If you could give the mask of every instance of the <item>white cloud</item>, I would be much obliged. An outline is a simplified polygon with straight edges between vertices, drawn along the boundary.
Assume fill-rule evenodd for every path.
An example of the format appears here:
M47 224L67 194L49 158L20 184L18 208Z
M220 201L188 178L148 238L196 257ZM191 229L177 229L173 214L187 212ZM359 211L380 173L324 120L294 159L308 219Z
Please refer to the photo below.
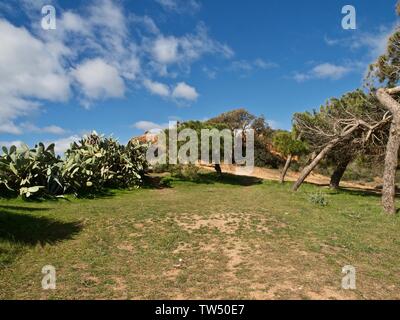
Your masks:
M245 60L242 60L238 61L233 61L231 65L231 69L235 71L239 71L244 72L242 71L248 72L252 70L253 69L253 65L249 62Z
M92 105L99 99L124 97L127 88L135 87L139 89L145 80L161 76L178 77L182 71L187 76L193 63L206 55L214 55L229 59L235 54L229 46L214 39L210 36L204 23L200 23L194 31L177 36L172 34L163 34L151 17L125 14L122 1L105 0L93 1L74 10L60 11L57 23L57 29L50 32L42 30L37 22L38 13L43 1L21 0L21 8L28 18L24 27L17 27L0 16L0 133L22 134L25 129L20 123L29 122L32 112L39 111L47 101L64 103L74 96L85 106ZM192 11L200 7L199 1L168 0L159 0L164 7L177 12L187 7ZM171 88L158 81L153 81L143 86L155 94L175 100ZM175 95L186 100L195 100L198 95L195 89L191 90L177 88ZM43 131L58 131L53 128L41 129Z
M160 35L149 44L147 42L148 50L154 59L153 65L160 75L168 75L167 66L176 65L182 70L189 72L191 64L206 55L218 55L224 58L229 59L234 56L234 51L227 45L214 40L209 36L208 31L204 24L199 23L194 33L184 35L180 37L168 36Z
M315 79L327 79L336 80L340 79L352 71L353 67L349 65L342 66L329 63L323 63L316 66L309 71L304 73L296 73L293 77L296 81L301 82L308 80Z
M212 79L216 79L217 75L217 69L215 68L210 68L206 66L203 66L202 69L203 73L204 72L208 78Z
M113 97L121 97L124 95L125 87L124 82L116 68L108 64L103 60L99 58L85 61L81 64L73 71L73 75L80 85L85 96L90 99L95 99Z
M177 84L172 93L172 97L178 99L182 99L192 101L198 100L197 99L199 95L194 87L192 87L183 82L181 82Z
M42 127L38 127L35 125L27 122L20 124L21 129L25 132L36 133L45 133L57 135L62 135L66 133L67 131L59 126L53 125Z
M36 38L23 27L19 28L14 26L4 19L0 19L0 36L1 40L0 53L0 120L0 125L2 132L16 133L13 122L16 118L30 114L32 111L38 108L39 103L31 100L34 99L56 101L66 101L70 95L70 80L63 67L61 61L63 51L60 45L57 47L55 43L46 43Z
M18 134L22 134L22 130L12 121L2 120L0 120L0 133L6 133L18 135Z
M143 83L146 88L153 94L166 98L172 98L178 101L180 100L193 101L197 100L199 96L197 90L193 87L189 85L184 82L177 83L172 91L168 85L159 82L148 80L150 79L145 79Z
M166 10L178 13L194 13L200 10L201 8L201 3L197 0L154 0L158 3Z
M133 23L141 25L149 32L154 34L158 34L161 32L152 18L146 15L144 16L140 16L133 14L131 14L129 18Z
M350 68L342 66L332 64L328 63L324 63L319 65L318 65L313 68L311 74L317 78L320 78L325 79L323 78L339 79L341 78L351 70Z
M178 52L178 45L179 45L178 41L179 40L174 37L158 37L160 38L156 39L153 45L153 49L152 49L154 57L156 61L163 64L167 64L175 62L177 60Z
M65 153L66 150L70 148L71 143L76 142L77 142L82 138L77 135L73 135L68 137L59 139L54 141L49 141L45 143L47 145L53 143L55 144L55 150L56 154L61 154Z
M390 36L394 31L397 26L388 27L382 26L374 32L356 32L353 36L344 38L333 39L326 36L324 38L325 43L330 46L334 46L337 45L345 47L351 50L367 49L367 55L369 59L375 59L379 56L383 54L386 50L387 42Z
M132 127L136 129L142 130L145 132L159 132L159 131L168 127L168 123L162 124L158 124L150 121L146 121L142 120L144 121L139 121L135 123L134 123Z
M121 72L121 76L128 80L136 80L141 71L141 68L140 61L137 57L133 56L129 59L124 62L124 67Z
M47 126L40 128L35 125L28 122L21 123L20 125L16 125L14 122L10 121L1 121L0 124L0 133L7 133L17 135L23 134L24 132L29 133L47 133L57 135L61 135L66 133L67 131L64 129L58 126L54 125Z
M145 79L144 82L144 86L153 94L158 95L162 97L169 97L170 95L170 91L169 87L165 84L159 82L155 82L148 79Z
M247 60L241 60L233 61L229 69L232 71L239 72L243 74L247 75L256 70L265 70L274 68L278 67L278 64L272 62L268 62L260 58L251 61Z
M66 11L62 16L62 18L59 24L60 24L62 28L66 31L82 33L86 33L88 30L89 26L86 20L85 20L80 16L70 11Z
M271 62L267 62L264 60L260 58L256 58L253 63L256 68L262 69L266 70L267 69L278 67L278 64Z

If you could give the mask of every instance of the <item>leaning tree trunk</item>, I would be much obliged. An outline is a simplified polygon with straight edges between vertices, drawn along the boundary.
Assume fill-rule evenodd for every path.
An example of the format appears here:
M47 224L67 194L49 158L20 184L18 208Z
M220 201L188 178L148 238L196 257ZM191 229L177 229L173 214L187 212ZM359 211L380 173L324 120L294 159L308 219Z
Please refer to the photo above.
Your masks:
M386 148L385 164L383 177L382 204L385 212L392 214L396 213L395 198L395 179L398 162L398 152L400 145L400 105L396 100L391 97L389 93L385 89L381 88L377 92L376 96L382 105L391 112L393 116L388 140Z
M287 158L285 165L281 173L280 179L280 183L283 183L287 172L290 166L293 156L290 154Z
M327 144L320 152L312 161L310 164L303 169L298 179L293 186L293 191L297 191L300 186L311 172L325 156L340 140L338 137Z
M338 189L339 187L340 182L347 168L347 167L351 160L350 159L346 159L341 161L340 161L333 173L330 180L330 188L334 189Z
M358 129L360 124L358 122L353 125L353 126L348 128L346 131L342 132L340 136L331 140L320 152L312 161L309 165L304 168L300 175L298 179L293 186L293 191L297 191L300 186L304 181L307 177L318 164L332 149L334 147L341 141L351 135L354 131Z

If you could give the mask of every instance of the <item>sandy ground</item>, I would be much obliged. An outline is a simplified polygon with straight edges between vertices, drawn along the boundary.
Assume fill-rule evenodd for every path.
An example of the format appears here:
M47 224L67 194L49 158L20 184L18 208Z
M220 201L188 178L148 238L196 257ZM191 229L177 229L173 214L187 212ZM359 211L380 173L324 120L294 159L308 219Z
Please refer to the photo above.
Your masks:
M268 180L272 180L279 181L281 171L277 169L272 169L256 167L254 168L253 172L247 172L240 169L240 167L233 165L220 165L223 172L237 175L250 176ZM371 190L377 191L376 186L382 183L376 179L376 181L370 183L342 181L340 185L343 187L348 188ZM306 180L306 182L322 186L328 186L331 178L319 174L311 173ZM294 172L289 170L285 178L285 181L296 181L298 177L300 172ZM201 167L208 170L214 170L213 166L208 166L202 165Z

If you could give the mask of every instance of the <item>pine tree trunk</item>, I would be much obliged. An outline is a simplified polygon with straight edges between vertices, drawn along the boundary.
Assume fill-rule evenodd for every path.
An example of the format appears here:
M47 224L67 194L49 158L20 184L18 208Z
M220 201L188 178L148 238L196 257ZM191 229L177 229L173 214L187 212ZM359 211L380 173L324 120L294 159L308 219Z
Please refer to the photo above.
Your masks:
M330 180L330 188L333 189L338 189L340 184L340 182L347 168L347 167L351 160L349 159L345 159L347 160L340 161L333 173Z
M386 149L385 165L383 179L382 200L382 204L385 211L390 214L396 214L395 197L396 192L395 187L395 179L398 162L398 152L400 145L400 123L392 122L390 133Z
M216 164L215 163L214 168L218 174L218 175L222 175L222 170L220 164Z
M383 177L382 202L383 207L386 213L391 214L396 214L395 197L395 179L398 162L398 152L400 145L400 104L390 96L391 95L382 88L378 90L376 95L380 103L388 110L392 113L393 118L390 130L388 142L386 148L385 164Z
M280 183L283 183L285 179L286 174L290 166L292 159L292 155L289 155L287 158L285 165L281 173L280 179Z
M300 186L311 172L326 155L341 141L350 136L355 131L359 128L359 123L355 123L352 127L348 128L345 132L342 132L340 136L336 138L331 140L320 152L312 161L309 165L304 168L300 175L300 176L293 186L293 191L297 191Z
M300 186L304 181L307 177L318 164L335 145L340 141L339 138L337 138L333 140L322 149L318 155L314 158L310 164L303 169L298 179L293 186L293 191L297 191Z

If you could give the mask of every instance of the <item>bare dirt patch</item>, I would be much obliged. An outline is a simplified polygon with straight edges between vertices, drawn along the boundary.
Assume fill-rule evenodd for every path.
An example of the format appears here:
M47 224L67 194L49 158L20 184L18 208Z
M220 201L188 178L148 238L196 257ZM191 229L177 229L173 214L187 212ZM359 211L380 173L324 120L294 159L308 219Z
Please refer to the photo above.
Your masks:
M257 232L264 233L270 232L268 225L269 221L264 218L257 219L257 221L252 220L252 215L243 213L223 213L219 214L214 214L205 217L197 214L188 214L176 216L174 220L180 227L189 232L192 232L204 228L215 229L222 233L231 235L236 233L240 230L253 230Z
M126 242L119 244L117 248L120 250L128 251L130 252L134 251L135 247L130 243Z

